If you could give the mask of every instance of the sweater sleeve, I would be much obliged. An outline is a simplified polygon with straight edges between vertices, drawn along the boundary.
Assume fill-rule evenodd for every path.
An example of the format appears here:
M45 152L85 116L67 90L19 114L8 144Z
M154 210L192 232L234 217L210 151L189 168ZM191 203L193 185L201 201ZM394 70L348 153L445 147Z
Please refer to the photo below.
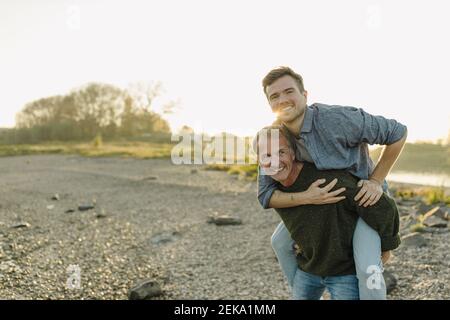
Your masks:
M277 190L278 186L278 182L273 179L268 175L263 175L258 165L258 175L257 179L258 191L257 195L259 202L264 209L270 209L269 205L271 197L275 190Z
M399 215L397 207L394 200L385 193L383 195L375 205L366 207L359 206L357 202L353 200L353 197L348 200L352 201L359 216L371 227L379 233L381 240L381 247L382 251L387 251L395 249L400 245L399 226ZM358 187L357 191L359 191Z

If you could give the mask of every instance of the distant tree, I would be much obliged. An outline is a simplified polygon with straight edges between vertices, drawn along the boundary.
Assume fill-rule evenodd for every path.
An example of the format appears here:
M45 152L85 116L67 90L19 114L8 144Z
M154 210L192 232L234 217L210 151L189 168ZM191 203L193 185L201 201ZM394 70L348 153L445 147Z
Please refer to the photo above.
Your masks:
M166 120L151 110L153 100L159 93L160 83L153 87L149 86L136 87L132 93L109 84L97 83L91 83L71 91L69 94L62 96L53 96L40 99L28 103L16 117L16 130L14 136L18 143L32 142L30 143L52 140L90 140L99 135L105 138L115 138L119 136L130 137L137 137L147 134L159 133L170 134L170 128Z
M148 111L148 112L152 111L154 99L161 95L162 87L162 82L149 83L141 81L139 82L131 83L128 89L128 93L135 103L135 107L139 109Z
M124 102L123 99L125 92L121 89L108 84L92 83L73 92L76 106L78 111L75 117L75 119L82 133L82 137L92 138L96 136L96 134L103 132L110 131L116 126L119 118L120 111L123 107Z

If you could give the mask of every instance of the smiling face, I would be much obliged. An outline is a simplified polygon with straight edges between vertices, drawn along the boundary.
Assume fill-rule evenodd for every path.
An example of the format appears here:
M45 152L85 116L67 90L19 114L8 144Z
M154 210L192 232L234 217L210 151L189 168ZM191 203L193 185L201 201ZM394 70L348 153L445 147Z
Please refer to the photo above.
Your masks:
M282 183L287 180L293 168L295 161L295 152L291 149L287 140L282 134L279 134L278 143L275 141L271 141L272 137L276 138L276 135L271 135L266 139L260 139L258 144L259 148L259 155L258 159L261 167L267 175L270 175L273 179Z
M273 112L277 114L278 119L285 124L291 122L302 115L305 112L307 100L307 90L301 92L295 79L288 75L286 75L276 80L266 88L266 93L268 100Z

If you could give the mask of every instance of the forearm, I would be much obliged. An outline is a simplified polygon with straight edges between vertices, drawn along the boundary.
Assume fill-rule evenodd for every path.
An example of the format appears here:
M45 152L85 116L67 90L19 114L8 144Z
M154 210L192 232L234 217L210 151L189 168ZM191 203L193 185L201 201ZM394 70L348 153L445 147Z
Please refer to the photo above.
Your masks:
M302 192L289 193L280 191L279 190L275 190L270 199L269 206L271 208L284 208L293 207L301 205L309 204L307 195L306 191Z
M377 164L373 172L369 178L378 181L380 184L385 179L395 163L401 153L406 141L407 135L406 131L404 135L401 139L390 145L385 146Z

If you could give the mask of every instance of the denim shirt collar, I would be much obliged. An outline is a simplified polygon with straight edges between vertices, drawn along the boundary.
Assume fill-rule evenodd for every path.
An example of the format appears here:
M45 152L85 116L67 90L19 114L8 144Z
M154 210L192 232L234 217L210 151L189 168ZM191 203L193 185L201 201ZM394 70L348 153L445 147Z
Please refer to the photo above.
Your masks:
M311 106L307 106L305 109L305 114L302 129L301 127L301 132L304 133L311 132L312 128L313 114L313 107Z

